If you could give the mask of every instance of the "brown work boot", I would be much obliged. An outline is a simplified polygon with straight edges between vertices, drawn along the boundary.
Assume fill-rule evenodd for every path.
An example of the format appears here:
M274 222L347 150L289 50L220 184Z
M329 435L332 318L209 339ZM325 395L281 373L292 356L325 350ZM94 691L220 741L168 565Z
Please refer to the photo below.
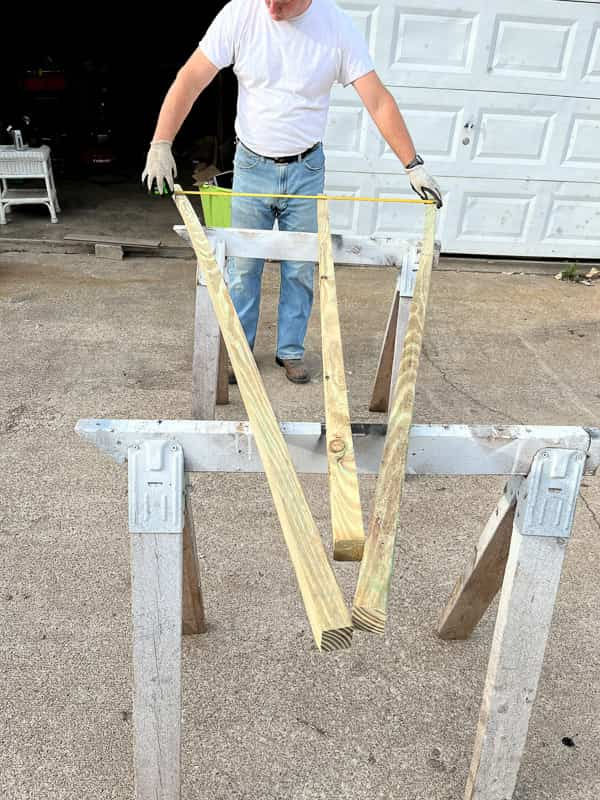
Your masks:
M281 359L276 356L276 364L285 368L285 373L288 380L295 383L306 383L310 381L310 376L304 363L303 359Z

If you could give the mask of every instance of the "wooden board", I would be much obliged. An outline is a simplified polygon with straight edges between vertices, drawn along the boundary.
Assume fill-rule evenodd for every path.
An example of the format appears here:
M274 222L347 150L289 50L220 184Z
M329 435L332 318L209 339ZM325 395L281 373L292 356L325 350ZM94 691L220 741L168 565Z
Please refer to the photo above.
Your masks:
M148 248L158 248L161 244L160 240L119 238L114 236L106 236L91 234L69 234L62 237L66 241L112 244L131 247Z
M416 380L424 328L425 316L432 268L435 227L435 206L426 206L424 237L398 380L394 389L383 456L377 483L374 504L354 601L352 617L355 627L374 632L383 633L387 616L388 599L394 562L396 534L407 461L407 451L414 404Z
M185 501L183 540L183 597L182 620L182 633L186 635L206 633L207 629L203 599L200 581L199 568L195 534L191 504L189 495L186 490Z
M335 560L358 561L362 558L365 539L357 474L350 421L344 363L337 300L335 273L332 253L327 200L318 200L320 314L321 318L323 377L331 516L333 537L333 555Z
M394 289L394 296L387 322L375 380L369 407L370 412L387 412L388 407L394 357L398 314L399 296L398 289Z
M184 195L174 195L174 201L186 225L199 263L201 267L220 326L266 474L316 643L321 650L334 650L350 647L353 632L350 615L345 605L343 596L329 564L325 550L291 461L285 442L265 391L262 381L222 276L207 239L189 200Z
M523 479L519 477L510 480L506 485L503 495L489 519L474 550L472 557L464 572L457 581L451 596L438 624L438 636L443 639L465 639L469 637L501 587L509 551L516 504L516 496Z
M134 764L136 800L159 797L163 800L180 800L181 686L182 569L182 534L160 533L131 534L134 702Z

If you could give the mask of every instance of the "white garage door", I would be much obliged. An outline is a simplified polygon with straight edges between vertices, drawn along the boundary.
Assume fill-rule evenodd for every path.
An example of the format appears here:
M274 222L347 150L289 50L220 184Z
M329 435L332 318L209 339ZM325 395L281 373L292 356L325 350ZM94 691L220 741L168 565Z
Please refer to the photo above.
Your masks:
M571 0L378 0L339 0L339 5L349 11L369 43L379 75L400 104L417 148L444 190L444 203L438 233L445 253L600 258L600 98L600 3ZM326 141L329 192L381 196L411 196L401 165L383 141L353 90L336 87L333 94ZM339 202L332 207L332 225L337 232L415 235L421 229L422 209L417 206Z

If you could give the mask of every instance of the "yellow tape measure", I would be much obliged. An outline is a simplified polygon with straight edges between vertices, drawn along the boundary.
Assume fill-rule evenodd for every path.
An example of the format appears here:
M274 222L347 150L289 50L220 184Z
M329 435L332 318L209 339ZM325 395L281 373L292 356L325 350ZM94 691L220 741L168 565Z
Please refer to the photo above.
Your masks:
M224 196L266 198L305 199L336 201L365 202L382 203L402 203L430 205L435 203L435 200L416 198L381 198L346 196L318 195L271 194L265 193L251 193L228 191L224 192L210 191L191 191L179 190L174 192L175 195L202 196L212 196L224 198Z

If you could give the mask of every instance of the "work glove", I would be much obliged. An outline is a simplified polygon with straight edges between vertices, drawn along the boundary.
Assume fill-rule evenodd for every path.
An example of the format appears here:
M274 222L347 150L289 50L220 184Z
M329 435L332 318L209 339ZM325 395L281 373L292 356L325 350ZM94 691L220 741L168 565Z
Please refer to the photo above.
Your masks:
M164 183L166 182L172 194L174 190L174 179L177 175L177 168L171 150L171 142L166 140L159 140L151 143L142 177L142 183L146 182L148 190L157 194L163 194Z
M422 158L417 155L415 159L405 168L412 188L422 199L430 199L435 201L438 209L442 207L442 197L440 188L435 180L427 171L424 167Z

